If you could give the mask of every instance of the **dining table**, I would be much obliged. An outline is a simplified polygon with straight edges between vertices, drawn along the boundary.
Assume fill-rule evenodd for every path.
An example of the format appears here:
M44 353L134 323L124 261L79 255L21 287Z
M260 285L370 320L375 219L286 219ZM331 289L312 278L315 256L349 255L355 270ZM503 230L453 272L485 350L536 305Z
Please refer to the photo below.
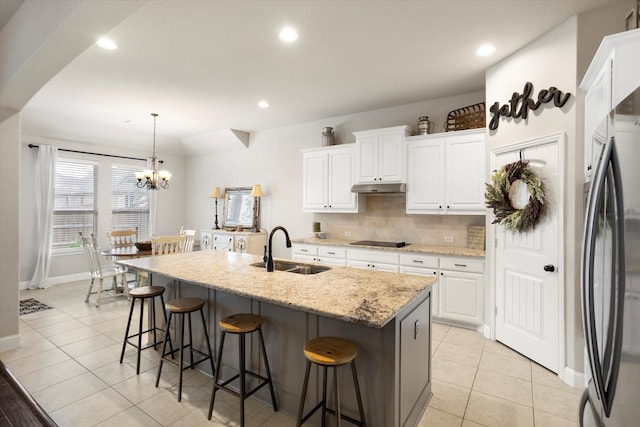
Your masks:
M135 258L148 256L152 256L152 249L146 249L140 250L135 246L127 246L123 247L114 247L107 249L101 251L101 254L105 256L120 257Z

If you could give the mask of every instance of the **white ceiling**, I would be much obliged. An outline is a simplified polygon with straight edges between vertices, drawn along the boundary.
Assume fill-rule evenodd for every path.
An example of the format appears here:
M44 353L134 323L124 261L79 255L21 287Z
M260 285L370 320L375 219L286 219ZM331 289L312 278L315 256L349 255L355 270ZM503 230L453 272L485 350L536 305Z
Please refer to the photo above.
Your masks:
M214 141L234 129L246 132L483 90L485 69L576 14L616 0L583 0L348 1L151 1L108 34L120 47L112 52L93 45L80 55L35 95L23 110L22 123L26 134L97 143L149 147L153 125L150 112L158 112L158 145L171 143L173 150L189 150L189 142ZM297 27L300 37L294 44L282 44L277 35L283 25ZM478 46L489 41L497 46L496 54L482 59L473 54ZM263 98L272 106L264 111L255 105Z

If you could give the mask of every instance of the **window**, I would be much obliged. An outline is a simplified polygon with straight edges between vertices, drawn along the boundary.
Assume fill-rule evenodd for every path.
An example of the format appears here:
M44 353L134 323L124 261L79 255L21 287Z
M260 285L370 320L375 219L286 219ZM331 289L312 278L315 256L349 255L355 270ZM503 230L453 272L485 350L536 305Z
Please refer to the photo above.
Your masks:
M88 235L92 233L96 234L97 230L97 172L98 168L96 163L74 159L59 158L56 163L54 211L53 216L53 225L52 248L59 249L79 246L79 239L78 232Z
M134 172L138 171L142 168L130 165L117 165L113 164L111 168L112 173L111 177L112 181L111 206L111 229L125 229L138 227L138 236L139 240L149 240L149 191L145 188L141 189L136 186L136 180L134 176Z

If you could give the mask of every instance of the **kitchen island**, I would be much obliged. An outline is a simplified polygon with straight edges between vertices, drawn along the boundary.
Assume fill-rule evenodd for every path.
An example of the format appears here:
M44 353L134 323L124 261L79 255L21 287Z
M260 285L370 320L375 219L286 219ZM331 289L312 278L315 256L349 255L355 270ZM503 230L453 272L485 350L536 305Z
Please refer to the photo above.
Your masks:
M281 271L267 273L265 269L251 265L262 261L262 257L231 252L203 251L190 253L117 261L122 265L149 272L153 285L167 287L166 299L194 296L207 300L206 313L209 332L216 354L219 337L217 323L222 317L239 312L253 312L265 318L263 330L279 408L290 414L296 414L303 380L305 360L302 350L306 340L325 335L340 336L354 341L358 348L357 366L367 422L371 426L408 426L417 424L431 397L430 293L434 278L338 267L317 274L307 275ZM343 410L349 415L358 414L349 374L340 371ZM225 370L237 368L237 350L230 345L223 356L223 379L231 374ZM321 379L315 371L310 380L307 408L319 400ZM258 352L252 350L249 363L254 370L263 367ZM195 346L202 345L204 335L194 327ZM265 402L269 400L262 390L254 395ZM318 417L310 419L312 426Z

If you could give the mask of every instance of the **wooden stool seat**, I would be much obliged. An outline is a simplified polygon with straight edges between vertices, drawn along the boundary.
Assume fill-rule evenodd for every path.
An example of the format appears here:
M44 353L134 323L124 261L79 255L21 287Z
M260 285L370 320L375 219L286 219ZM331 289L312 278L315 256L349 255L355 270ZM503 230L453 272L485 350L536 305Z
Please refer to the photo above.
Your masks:
M343 338L335 337L320 337L311 340L306 343L304 347L304 354L307 359L314 363L325 366L339 366L347 364L356 358L357 354L357 348L352 342Z
M261 326L263 321L261 317L254 314L242 313L228 316L219 321L219 326L223 331L236 334L241 333L249 333L258 330Z
M168 302L166 305L167 310L172 313L188 313L196 311L201 309L204 305L205 301L199 298L179 298Z
M181 402L183 371L186 369L194 369L196 365L209 360L211 369L211 374L214 375L215 371L212 352L203 309L206 301L200 298L187 297L171 300L164 306L169 313L167 325L167 337L163 346L155 386L158 388L164 360L168 361L167 356L174 358L174 353L179 350L179 359L178 366L179 370L178 391L178 402ZM192 321L191 314L199 310L206 343L206 352L193 347ZM173 350L169 333L172 323L172 319L174 315L178 316L178 325L177 332L179 336L179 348ZM189 348L190 363L185 366L184 361L184 350ZM188 335L189 343L185 344L185 318L186 316L189 329ZM200 356L200 360L194 360L194 353ZM166 351L167 341L170 346L170 352Z
M357 354L357 348L354 343L349 340L339 337L325 336L309 340L304 347L304 354L307 360L305 374L297 418L296 427L302 426L317 410L321 410L322 421L321 425L326 426L327 413L335 416L337 426L342 427L342 419L359 426L366 426L364 411L357 376L355 361ZM350 363L360 419L355 419L342 413L340 402L340 390L337 372L337 368ZM305 416L304 408L312 362L322 368L322 400L315 405ZM327 368L333 368L334 396L334 409L327 408Z
M129 295L133 298L148 298L158 296L163 294L166 288L157 286L141 286L143 287L134 288L129 291Z

